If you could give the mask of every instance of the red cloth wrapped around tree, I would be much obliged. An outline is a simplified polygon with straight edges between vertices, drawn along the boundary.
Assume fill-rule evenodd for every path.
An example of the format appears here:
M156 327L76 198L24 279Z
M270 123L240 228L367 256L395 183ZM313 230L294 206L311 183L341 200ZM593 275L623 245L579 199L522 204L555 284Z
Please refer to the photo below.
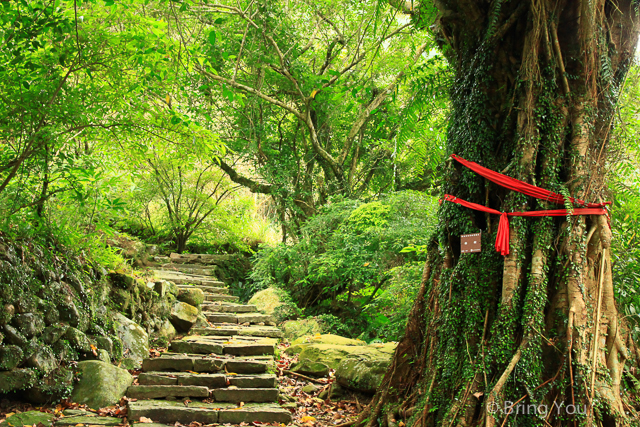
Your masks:
M468 208L492 214L500 215L500 219L495 246L496 250L504 256L509 254L509 216L533 217L579 215L608 215L604 207L612 202L594 203L587 203L581 200L573 198L568 199L571 203L587 207L574 209L570 211L566 209L546 210L523 212L502 212L446 194L444 200L462 205ZM501 186L539 199L559 204L564 204L565 200L564 196L485 168L473 162L468 161L452 153L451 157L480 175Z

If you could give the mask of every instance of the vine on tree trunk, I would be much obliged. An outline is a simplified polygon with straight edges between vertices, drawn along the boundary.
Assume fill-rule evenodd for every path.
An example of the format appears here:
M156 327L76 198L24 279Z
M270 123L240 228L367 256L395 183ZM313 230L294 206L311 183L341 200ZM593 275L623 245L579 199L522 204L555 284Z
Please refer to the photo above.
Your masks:
M410 426L593 426L638 425L640 408L631 378L640 361L640 353L615 305L609 253L611 233L605 216L554 218L514 218L510 223L510 254L504 258L493 250L499 218L447 203L440 207L438 229L431 244L420 291L390 367L377 394L360 419L359 425L395 427L400 420ZM452 111L446 150L497 171L571 197L597 202L606 200L606 144L619 91L636 46L640 21L634 1L571 1L530 0L526 2L445 0L435 3L440 10L436 29L442 37L443 49L456 70L456 80L451 93ZM472 172L450 161L446 168L442 192L501 211L524 211L554 208L549 204L495 186ZM460 254L459 235L482 231L482 253Z

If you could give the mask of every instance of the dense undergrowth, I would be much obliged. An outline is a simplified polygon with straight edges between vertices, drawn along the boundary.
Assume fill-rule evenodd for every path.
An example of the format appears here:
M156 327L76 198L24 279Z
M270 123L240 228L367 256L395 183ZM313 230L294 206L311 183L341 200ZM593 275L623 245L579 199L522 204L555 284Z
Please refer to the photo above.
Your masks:
M369 339L393 340L398 338L417 288L425 257L414 251L403 251L405 247L425 245L433 229L437 203L433 197L414 191L401 191L367 202L359 200L334 200L302 226L301 236L297 242L262 248L255 256L254 269L251 275L254 289L258 290L271 286L277 286L289 293L306 315L319 315L329 330L348 336Z

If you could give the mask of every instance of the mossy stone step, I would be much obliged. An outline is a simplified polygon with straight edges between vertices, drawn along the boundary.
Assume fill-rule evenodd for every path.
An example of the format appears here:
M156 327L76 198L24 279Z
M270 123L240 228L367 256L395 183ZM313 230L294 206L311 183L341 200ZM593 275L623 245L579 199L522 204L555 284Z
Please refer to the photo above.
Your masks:
M226 374L195 374L184 372L167 373L165 372L144 372L139 374L138 381L139 385L187 385L200 386L210 388L219 388L227 386Z
M226 342L186 339L171 342L170 351L181 353L206 354L224 354L244 356L250 356L275 353L275 346L273 343L245 342L240 342L234 343L231 341Z
M136 399L179 398L183 397L206 398L211 397L217 402L273 402L277 400L278 396L278 388L223 388L210 390L206 387L192 386L168 385L137 385L129 387L126 394L128 398Z
M149 399L173 397L179 398L182 397L191 397L206 398L210 396L209 387L199 386L169 385L136 385L128 387L126 394L127 398L140 399Z
M207 387L210 389L224 388L228 386L232 386L244 388L275 388L277 385L277 380L275 374L239 375L213 374L196 374L184 372L169 373L159 372L151 372L147 373L141 373L138 378L139 385L189 385Z
M275 402L278 398L278 388L223 388L211 390L211 397L217 402L232 402L236 403L241 402Z
M185 356L173 356L169 357L162 357L147 359L143 361L142 367L144 372L159 371L183 371L206 372L219 372L223 371L242 374L265 373L270 365L270 361L266 361L251 359L219 358L200 358Z
M208 335L231 336L235 335L260 337L279 338L283 337L282 331L276 327L262 326L241 326L226 325L222 326L217 326L205 328L191 328L191 333L199 335Z
M174 282L177 285L185 284L210 286L217 287L224 287L224 283L221 282L210 276L191 275L178 272L154 269L153 272L156 277L160 279Z
M274 318L270 315L258 313L206 313L207 320L213 323L228 323L235 324L252 323L250 324L264 323L268 325L275 326Z
M223 302L206 302L201 305L203 312L226 313L253 313L258 311L256 305L247 305L231 303Z
M202 335L187 335L180 340L185 341L198 341L217 342L223 344L243 344L264 343L277 345L279 339L275 338L252 336L246 336L236 335L232 336Z
M177 422L187 425L195 421L204 424L224 423L236 424L256 422L265 423L282 423L287 424L292 421L291 413L277 404L261 403L250 403L239 408L234 404L221 402L211 403L205 403L193 401L189 403L147 400L147 401L128 402L128 415L130 420L137 421L142 417L146 417L157 423L173 424Z
M236 296L221 294L212 294L208 293L206 294L205 295L205 301L225 301L236 302L240 299Z
M229 292L228 288L224 287L217 287L205 285L195 285L181 284L176 286L180 289L191 289L196 288L201 290L206 293L208 292L216 294L229 294Z
M181 264L167 263L161 265L160 269L167 271L201 275L208 276L215 278L215 268L208 266L201 265L195 264Z
M74 426L78 425L101 426L115 426L122 425L123 421L121 418L113 417L104 417L92 415L85 415L83 416L79 415L77 416L73 416L63 417L56 420L55 423L56 426Z

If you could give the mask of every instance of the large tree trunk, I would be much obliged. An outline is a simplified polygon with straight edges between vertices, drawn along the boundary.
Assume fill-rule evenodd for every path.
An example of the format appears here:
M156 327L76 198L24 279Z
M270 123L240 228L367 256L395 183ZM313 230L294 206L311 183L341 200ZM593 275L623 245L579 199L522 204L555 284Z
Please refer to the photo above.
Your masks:
M439 212L440 223L426 263L421 289L394 359L372 404L362 415L358 424L394 426L401 421L411 426L579 425L592 426L633 425L638 422L637 402L630 398L640 354L615 304L609 253L611 233L605 216L517 218L510 221L510 255L503 257L493 249L499 218L444 201ZM440 15L437 27L444 49L456 71L457 78L451 94L453 110L448 139L448 152L535 185L591 202L606 201L607 142L618 93L635 51L639 23L635 1L555 0L506 1L436 0ZM446 167L444 192L503 212L561 208L497 186L451 160ZM482 253L460 254L460 234L482 231ZM510 415L508 402L518 402Z

